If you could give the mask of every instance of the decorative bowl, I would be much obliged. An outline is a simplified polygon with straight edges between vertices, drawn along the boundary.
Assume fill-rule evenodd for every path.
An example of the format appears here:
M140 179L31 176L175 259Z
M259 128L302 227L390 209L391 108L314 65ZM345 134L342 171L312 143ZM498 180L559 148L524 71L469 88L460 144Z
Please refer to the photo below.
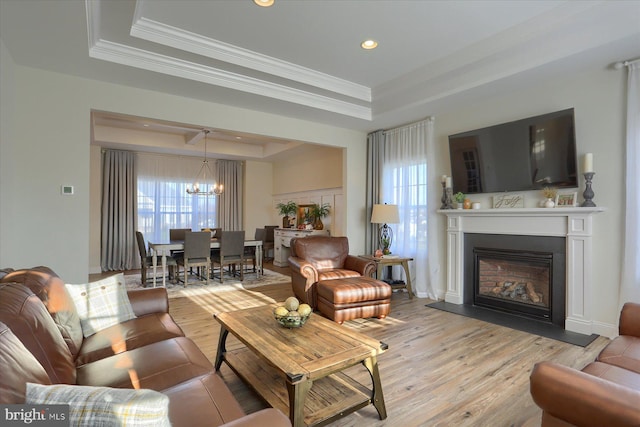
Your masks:
M289 328L298 328L303 326L310 316L310 314L306 316L288 316L290 315L282 316L274 315L276 320L284 327Z

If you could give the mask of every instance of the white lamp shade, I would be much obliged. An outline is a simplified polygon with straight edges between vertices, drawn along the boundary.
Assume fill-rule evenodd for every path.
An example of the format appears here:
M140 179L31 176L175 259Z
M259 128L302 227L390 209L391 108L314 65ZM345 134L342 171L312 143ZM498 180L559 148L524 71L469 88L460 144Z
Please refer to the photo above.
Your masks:
M371 223L386 224L394 224L400 222L399 218L399 214L398 205L380 204L375 204L373 207L371 219Z

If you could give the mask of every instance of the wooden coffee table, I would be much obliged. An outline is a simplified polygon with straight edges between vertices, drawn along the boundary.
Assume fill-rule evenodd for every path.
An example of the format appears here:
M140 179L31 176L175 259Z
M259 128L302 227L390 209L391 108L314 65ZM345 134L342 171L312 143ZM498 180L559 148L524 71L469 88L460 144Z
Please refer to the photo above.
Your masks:
M214 318L221 324L215 367L218 371L223 361L273 407L288 413L294 427L324 425L371 404L375 406L381 420L387 417L376 357L387 349L387 345L348 328L337 324L314 313L301 328L288 329L281 326L274 318L272 313L275 305L270 305L230 312L215 314ZM346 375L343 370L362 363L371 376L371 388L366 387ZM229 332L247 346L231 351L226 351L226 342Z

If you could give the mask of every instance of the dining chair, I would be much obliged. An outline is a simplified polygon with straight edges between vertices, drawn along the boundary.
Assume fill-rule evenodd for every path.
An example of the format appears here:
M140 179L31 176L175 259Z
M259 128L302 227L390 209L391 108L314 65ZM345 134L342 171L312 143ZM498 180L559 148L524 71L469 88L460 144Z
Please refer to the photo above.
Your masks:
M212 258L212 269L215 273L215 267L217 263L219 265L220 283L223 283L224 269L225 266L230 266L232 274L234 274L236 270L236 266L239 265L240 279L242 282L244 279L244 272L245 254L244 249L245 231L222 231L220 239L220 252Z
M193 231L189 228L179 228L175 229L170 229L169 232L169 239L172 241L180 241L185 239L185 233Z
M256 272L257 259L256 256L256 246L245 246L244 252L247 263L250 258L252 262L252 272ZM266 231L264 228L256 228L254 236L254 240L260 240L264 243ZM262 271L259 273L263 273L263 269Z
M192 231L190 228L178 228L174 229L169 229L169 241L184 241L185 233ZM183 256L183 250L171 250L171 256L177 259Z
M184 252L183 256L177 259L177 264L183 266L183 283L186 288L188 281L188 276L191 272L192 267L204 267L204 275L201 271L199 277L202 283L209 285L211 260L210 256L211 232L193 232L189 231L184 234Z
M149 255L147 251L147 246L144 239L143 233L136 231L136 238L140 257L141 269L141 277L142 285L146 288L147 280L147 270L153 266L153 255ZM168 257L166 259L166 264L169 269L169 278L176 275L177 264L174 258ZM157 265L161 265L160 257L156 259Z
M212 240L213 239L219 240L221 236L222 230L222 228L210 228L211 236ZM219 253L219 248L211 248L210 250L210 254L211 258L218 255Z
M268 255L271 250L272 256L275 249L274 238L274 230L279 227L276 225L264 225L265 233L265 237L263 240L263 261L266 259L273 259L274 257Z

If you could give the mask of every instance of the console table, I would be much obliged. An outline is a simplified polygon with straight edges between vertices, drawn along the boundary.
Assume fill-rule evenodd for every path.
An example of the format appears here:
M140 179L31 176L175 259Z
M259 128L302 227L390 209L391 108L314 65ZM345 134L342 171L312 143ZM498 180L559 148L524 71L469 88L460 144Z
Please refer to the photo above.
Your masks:
M274 230L274 259L273 264L278 267L288 267L288 258L290 255L290 242L292 238L299 237L305 237L313 235L330 235L329 230L301 230L292 228L288 229L278 228Z

